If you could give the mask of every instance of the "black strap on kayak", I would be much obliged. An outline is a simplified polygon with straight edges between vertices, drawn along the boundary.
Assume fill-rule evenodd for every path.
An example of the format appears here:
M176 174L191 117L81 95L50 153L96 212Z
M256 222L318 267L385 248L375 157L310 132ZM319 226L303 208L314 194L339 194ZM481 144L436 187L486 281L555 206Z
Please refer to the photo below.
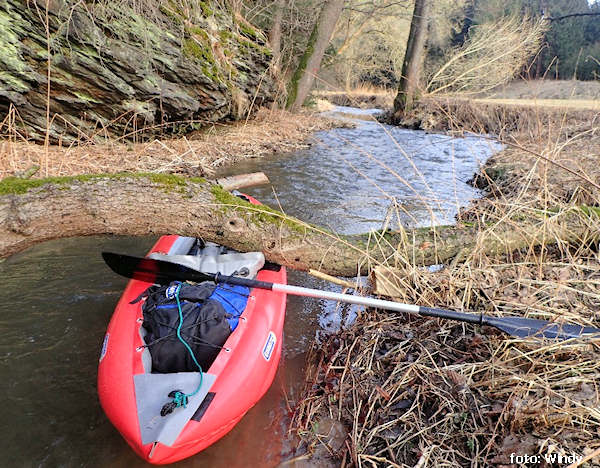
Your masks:
M172 338L176 333L177 328L171 327L167 324L162 323L163 326L173 329L174 333L157 338L148 343L141 345L140 348L149 348L158 343L166 339ZM195 343L201 343L210 347L221 349L225 348L224 347L201 339L194 335L190 335L186 337L190 339ZM207 322L209 320L200 320L186 327L181 329L183 331L194 327L201 323Z

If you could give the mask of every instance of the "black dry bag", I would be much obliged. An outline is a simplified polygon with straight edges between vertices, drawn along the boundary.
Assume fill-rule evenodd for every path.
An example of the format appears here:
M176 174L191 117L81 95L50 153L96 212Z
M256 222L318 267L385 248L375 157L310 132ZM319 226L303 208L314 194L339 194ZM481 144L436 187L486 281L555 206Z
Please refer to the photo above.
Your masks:
M177 330L179 323L179 310L173 292L179 283L172 283L168 286L152 286L144 294L146 300L143 306L143 326L147 332L144 339L152 357L152 372L159 373L186 372L199 371L190 353L177 336ZM231 329L227 320L228 314L219 302L209 298L216 286L212 283L206 282L197 285L181 284L179 296L183 319L181 330L181 336L191 348L203 371L207 371L231 333Z

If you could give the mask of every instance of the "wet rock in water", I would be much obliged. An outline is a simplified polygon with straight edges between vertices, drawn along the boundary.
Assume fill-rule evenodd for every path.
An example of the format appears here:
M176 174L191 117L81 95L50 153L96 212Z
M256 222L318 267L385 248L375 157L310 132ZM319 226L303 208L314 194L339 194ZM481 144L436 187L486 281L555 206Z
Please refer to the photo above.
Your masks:
M336 468L340 465L337 456L345 446L345 442L347 435L347 431L341 422L328 417L324 417L317 422L313 424L313 430L315 437L318 441L312 453L297 457L281 464L277 468Z
M136 135L141 128L152 127L154 131L187 132L215 121L245 117L250 110L272 102L273 84L267 71L271 56L264 34L226 11L213 10L200 6L194 11L179 11L176 3L144 7L149 11L133 10L126 2L110 1L85 4L71 0L56 0L48 4L49 47L46 37L45 18L46 3L42 1L4 0L0 5L0 120L15 108L19 116L15 120L20 132L35 140L45 140L47 124L46 110L49 105L51 123L48 134L52 141L96 140L105 136ZM50 90L48 94L48 64L50 64Z
M334 453L336 453L343 447L347 434L346 430L341 422L330 418L323 418L314 424L314 431L321 441L325 445Z

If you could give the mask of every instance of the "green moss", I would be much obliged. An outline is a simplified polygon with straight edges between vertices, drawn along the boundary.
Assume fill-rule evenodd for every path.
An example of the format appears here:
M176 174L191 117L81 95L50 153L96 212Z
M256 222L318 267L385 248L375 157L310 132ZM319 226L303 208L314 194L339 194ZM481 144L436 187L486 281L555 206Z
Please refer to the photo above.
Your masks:
M29 66L22 56L20 50L20 39L16 32L19 23L25 20L15 12L13 17L6 12L0 11L0 31L3 31L0 35L0 64L2 69L19 74L29 71Z
M264 205L254 205L234 195L215 184L211 187L211 191L217 201L230 209L251 214L253 220L258 224L268 224L270 225L283 223L293 231L297 232L304 235L307 229L307 225L303 223L299 223L287 217L283 216L281 212Z
M206 45L195 39L190 38L188 39L184 39L183 44L183 52L186 56L197 59L201 61L210 63L211 64L215 64L214 58L212 54L212 50Z
M56 66L51 64L51 79L53 83L65 86L65 87L77 89L79 87L75 85L75 78L67 71Z
M110 175L106 174L99 174L97 175L86 175L59 177L49 177L41 179L27 179L16 177L7 177L1 180L0 181L0 195L17 194L22 194L27 192L32 189L47 185L66 185L76 181L88 181L95 178L117 177L121 174L114 174ZM124 176L125 174L120 175Z
M242 21L238 21L234 20L240 31L243 35L254 41L258 41L262 43L266 43L266 39L263 33L247 23Z
M212 81L224 81L224 79L220 69L212 53L212 50L209 45L205 44L196 39L189 38L183 40L183 53L187 56L198 60L201 64L204 75Z
M188 183L205 184L206 180L200 177L186 178L172 174L144 173L136 173L134 174L129 174L130 177L139 178L147 178L153 182L162 185L165 192L169 192L176 191L180 193L184 193Z
M84 102L87 103L100 103L102 102L98 100L87 94L81 90L72 90L71 92L79 99Z
M307 43L305 51L291 80L290 83L286 107L289 108L294 104L297 98L298 88L298 84L306 69L310 58L314 52L314 45L316 44L318 29L316 24ZM304 103L298 103L301 105Z
M501 166L499 167L489 167L484 170L486 175L494 182L500 182L507 179L507 172L508 168Z
M47 60L48 54L47 49L38 42L30 37L26 37L22 39L22 44L27 48L29 53L32 53L37 60Z
M189 26L191 27L186 27L186 32L189 34L200 36L201 40L210 43L210 39L209 35L203 27L197 26Z
M16 194L20 194L25 193L31 189L44 185L51 182L42 179L38 180L34 179L34 180L25 179L11 176L0 180L0 195Z
M165 39L176 41L178 37L167 29L160 26L142 15L137 13L130 7L118 2L111 2L109 11L104 12L99 9L94 10L99 19L106 19L105 27L109 29L115 37L125 42L132 43L136 43L148 51L149 55L153 55L153 51L162 50L162 44ZM165 54L160 54L161 58Z
M264 55L272 56L272 52L270 48L264 45L266 41L262 32L256 30L242 23L236 23L240 29L240 33L236 34L228 30L223 30L219 31L219 35L221 42L221 46L226 50L225 55L229 56L233 54L230 48L226 47L227 45L239 48L240 47L249 51L257 51Z
M28 91L30 87L26 82L15 76L10 73L4 71L0 71L0 84L3 84L11 90L18 92L24 92Z
M222 42L226 42L233 38L234 35L229 31L227 30L221 30L219 33L219 37L221 38Z
M178 8L174 6L174 2L169 2L169 6L162 4L159 7L159 11L169 18L173 20L175 24L180 25L184 23L182 15Z
M264 55L272 56L272 51L268 47L260 45L255 42L246 39L240 36L238 39L239 44L244 48L248 50L255 50Z
M208 180L202 177L190 177L186 179L188 180L186 181L197 184L204 184L208 182Z
M56 177L51 177L40 179L27 179L16 177L8 177L0 180L0 195L19 194L23 194L32 189L48 185L66 186L74 182L85 182L98 179L135 179L146 178L154 183L162 185L166 191L182 191L189 183L202 184L207 183L206 179L198 177L185 178L172 174L144 173L133 173L122 172L110 174L87 174L74 176Z
M75 43L69 43L69 46L64 49L70 53L74 53L77 55L83 55L93 58L97 60L101 60L102 58L99 51L97 49L87 46L81 46Z
M173 20L176 25L185 25L191 18L198 17L198 14L201 10L203 18L204 17L214 16L214 12L207 1L195 1L194 7L198 8L192 8L192 11L184 11L179 3L173 0L169 0L167 4L161 4L158 9L166 16Z
M197 4L201 9L205 17L214 15L214 12L210 7L208 3L203 1L197 1Z
M600 207L596 207L584 205L583 205L578 208L582 211L582 212L588 216L592 217L593 216L600 217Z

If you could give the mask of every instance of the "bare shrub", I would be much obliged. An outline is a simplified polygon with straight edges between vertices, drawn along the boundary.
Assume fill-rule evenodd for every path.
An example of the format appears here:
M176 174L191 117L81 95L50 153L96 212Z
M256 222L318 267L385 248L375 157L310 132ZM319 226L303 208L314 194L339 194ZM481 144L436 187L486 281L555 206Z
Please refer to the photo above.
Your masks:
M535 21L527 17L521 18L512 17L493 23L487 23L472 27L470 31L469 37L462 47L453 50L449 53L445 62L429 79L426 89L429 94L450 93L474 93L487 91L507 82L513 78L522 68L530 57L534 55L539 49L544 33L547 28L547 22L539 20Z

